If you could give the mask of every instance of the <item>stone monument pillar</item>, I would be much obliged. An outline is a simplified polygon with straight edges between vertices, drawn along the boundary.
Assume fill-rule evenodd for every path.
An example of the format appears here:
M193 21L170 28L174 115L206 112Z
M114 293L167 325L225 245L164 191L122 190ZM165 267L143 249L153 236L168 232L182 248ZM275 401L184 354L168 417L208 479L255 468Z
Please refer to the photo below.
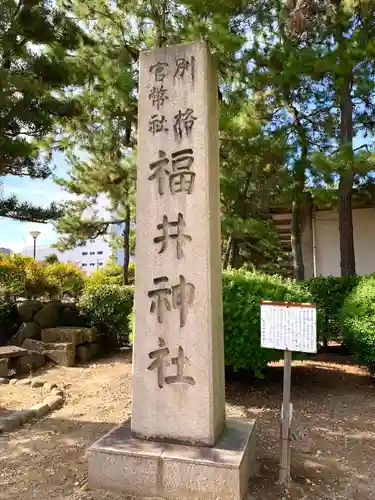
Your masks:
M218 111L218 87L212 58L205 43L197 42L144 52L140 55L137 192L137 227L135 317L135 338L133 356L133 393L131 425L120 426L91 447L89 462L89 485L116 489L142 496L157 496L174 499L241 499L246 491L255 445L254 423L235 420L225 421L225 395L221 271Z

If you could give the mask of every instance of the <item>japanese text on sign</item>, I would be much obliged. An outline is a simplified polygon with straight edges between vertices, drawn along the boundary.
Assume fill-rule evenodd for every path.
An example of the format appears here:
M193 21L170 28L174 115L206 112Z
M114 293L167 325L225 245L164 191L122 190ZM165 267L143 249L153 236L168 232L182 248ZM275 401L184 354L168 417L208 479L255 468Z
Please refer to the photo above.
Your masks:
M317 349L316 332L316 307L312 304L282 303L261 301L261 346L267 348L295 351L310 353L315 353Z

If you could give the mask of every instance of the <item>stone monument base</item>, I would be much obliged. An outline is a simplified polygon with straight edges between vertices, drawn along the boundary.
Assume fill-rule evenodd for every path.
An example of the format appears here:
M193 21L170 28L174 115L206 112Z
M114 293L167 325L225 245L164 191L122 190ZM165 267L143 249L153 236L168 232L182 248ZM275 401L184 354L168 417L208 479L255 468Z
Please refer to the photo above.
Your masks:
M88 457L88 488L112 490L143 497L157 497L174 500L242 500L247 492L249 477L255 473L255 454L256 422L237 419L227 419L225 431L214 447L199 447L171 444L140 440L132 437L129 424L117 427L91 446Z

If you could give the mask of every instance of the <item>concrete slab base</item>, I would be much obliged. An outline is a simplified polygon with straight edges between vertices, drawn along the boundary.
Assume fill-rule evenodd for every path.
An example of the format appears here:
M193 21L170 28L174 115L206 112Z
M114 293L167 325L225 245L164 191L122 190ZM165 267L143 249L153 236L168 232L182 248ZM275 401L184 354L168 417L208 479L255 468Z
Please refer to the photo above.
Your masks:
M162 443L140 440L132 437L129 424L117 427L90 447L88 457L88 486L93 489L105 489L111 491L118 491L142 497L157 497L172 500L243 500L247 492L249 477L255 473L256 422L237 419L227 419L225 431L214 447L199 447Z

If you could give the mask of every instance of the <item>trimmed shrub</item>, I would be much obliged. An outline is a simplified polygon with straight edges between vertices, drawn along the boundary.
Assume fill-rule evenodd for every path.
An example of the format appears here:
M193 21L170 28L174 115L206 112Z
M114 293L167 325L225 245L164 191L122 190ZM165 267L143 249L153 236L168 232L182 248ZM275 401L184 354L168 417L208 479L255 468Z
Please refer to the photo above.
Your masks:
M312 302L316 304L321 314L321 321L319 327L319 339L324 341L341 339L341 335L340 316L342 307L346 298L358 284L361 278L357 276L351 276L337 277L329 276L327 277L318 277L305 281L305 285L310 293L312 298Z
M112 284L106 284L104 285L91 286L86 288L78 302L78 307L81 313L85 315L92 326L97 326L101 332L116 335L119 343L123 345L128 343L129 333L129 328L128 317L133 308L134 294L134 288L131 286L127 286Z
M4 294L6 293L10 296L15 297L23 295L25 291L26 276L26 272L23 264L21 266L19 259L15 256L1 255L0 262L0 285Z
M103 267L98 269L91 274L87 279L86 284L87 287L96 286L106 285L110 284L121 285L123 284L123 274L121 266L112 261L108 261Z
M261 373L270 361L277 361L283 357L283 351L265 349L260 346L260 300L307 302L311 301L311 297L306 288L292 280L273 275L251 272L246 273L235 271L223 273L223 294L225 361L227 366L231 366L236 371L243 369L251 371L257 377L261 377Z
M341 321L343 332L345 345L349 348L358 359L358 361L364 364L368 367L371 374L375 374L375 274L362 278L358 285L346 299L342 308L341 315Z
M53 290L61 296L66 295L76 298L82 293L85 283L85 276L81 269L72 263L55 263L53 264L48 264L44 266L44 272L48 283L49 293Z

